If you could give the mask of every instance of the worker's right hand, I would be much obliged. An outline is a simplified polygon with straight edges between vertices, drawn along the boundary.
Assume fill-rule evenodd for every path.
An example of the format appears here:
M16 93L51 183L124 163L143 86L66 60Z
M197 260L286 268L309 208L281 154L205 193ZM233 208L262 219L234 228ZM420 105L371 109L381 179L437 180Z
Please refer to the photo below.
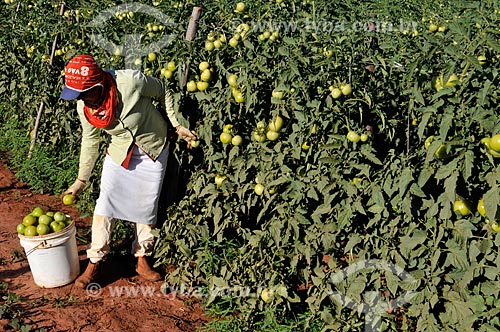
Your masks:
M86 182L79 179L77 179L74 183L74 184L69 187L63 194L63 196L69 194L73 195L76 198L85 188L87 184Z

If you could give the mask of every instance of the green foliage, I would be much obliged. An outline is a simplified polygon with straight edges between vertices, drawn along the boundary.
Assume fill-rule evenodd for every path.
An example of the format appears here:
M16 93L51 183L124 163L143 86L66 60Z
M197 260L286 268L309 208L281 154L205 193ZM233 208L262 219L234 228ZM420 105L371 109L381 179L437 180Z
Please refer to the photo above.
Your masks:
M19 10L27 15L17 15L14 3L0 6L3 27L0 76L2 143L10 148L18 174L38 188L47 183L56 191L70 183L76 169L80 131L73 104L58 100L64 63L74 54L89 52L106 68L125 68L125 59L99 48L90 40L91 33L101 33L117 45L123 43L123 32L141 34L143 45L159 40L167 31L178 36L151 61L141 58L142 71L160 77L171 60L177 68L166 82L172 90L182 123L199 133L200 147L188 151L180 140L172 149L175 164L166 180L172 203L166 210L157 230L156 264L174 264L175 270L166 277L170 285L202 287L215 293L206 298L207 311L219 317L206 328L218 330L309 330L364 331L365 315L335 300L331 292L337 290L361 304L376 292L387 304L409 290L417 293L406 305L380 314L382 331L499 331L498 306L500 259L498 253L500 235L493 230L500 200L498 159L480 139L499 133L500 123L497 116L500 49L498 23L499 7L496 1L349 1L333 4L326 1L248 1L244 14L235 12L236 1L204 2L195 40L183 39L194 1L179 2L164 0L152 4L179 25L158 29L161 22L145 13L117 15L98 27L87 26L98 14L115 3L86 1L68 7L65 16L58 16L58 4L21 2ZM337 284L330 279L345 268L373 259L390 263L409 273L411 281L401 279L394 271L367 268L350 274ZM212 77L205 91L187 92L182 81L201 81L200 62L208 61ZM41 101L45 105L33 160L26 160L29 137ZM259 142L255 140L278 115L285 121L277 140ZM244 138L242 145L222 144L219 137L225 125ZM458 198L468 201L473 213L464 217L453 212L453 204ZM214 289L249 289L247 296L220 296ZM49 48L56 33L60 37L53 65L48 65ZM332 90L349 83L353 93L335 98ZM350 130L367 136L366 142L351 142L345 137ZM488 222L474 210L477 203L483 197ZM220 49L207 50L207 42L225 36ZM91 202L99 181L94 178L85 199ZM235 88L227 84L230 73L239 76ZM263 300L263 290L274 290L271 300ZM265 186L261 196L254 191L256 183ZM274 89L283 92L283 98L272 97ZM238 46L228 42L239 33ZM234 98L240 91L245 100L240 103ZM430 23L442 31L429 32ZM43 14L44 22L33 19ZM426 148L424 142L434 136ZM124 227L119 234L128 234Z

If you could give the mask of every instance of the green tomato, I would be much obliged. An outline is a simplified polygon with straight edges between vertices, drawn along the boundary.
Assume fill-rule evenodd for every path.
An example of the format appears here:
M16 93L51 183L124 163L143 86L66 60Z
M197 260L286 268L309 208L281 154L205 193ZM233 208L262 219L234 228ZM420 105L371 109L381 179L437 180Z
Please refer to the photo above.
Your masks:
M245 11L246 6L244 2L240 2L238 3L237 3L235 11L239 13L243 13L241 12Z
M190 92L194 92L197 91L197 83L193 80L192 80L188 82L186 86L188 91Z
M348 140L354 143L356 143L360 141L360 135L354 131L352 131L352 130L348 132L347 136L346 136Z
M202 72L210 68L210 64L206 61L201 61L203 62L200 62L198 67L201 72Z
M342 92L341 89L337 88L333 88L331 91L331 94L332 98L337 99L341 97L342 96Z
M260 196L261 195L263 194L265 187L261 184L259 183L255 185L254 190L255 193Z
M280 100L282 99L284 95L283 91L278 90L274 89L272 92L272 97L276 99Z
M220 140L223 144L227 144L231 143L232 139L232 135L230 133L223 132L220 136Z
M487 61L487 60L486 56L482 55L479 55L477 58L478 61L480 65L485 65Z
M233 137L231 142L234 146L238 146L242 144L243 140L241 136L240 135L236 135L234 136Z
M157 58L156 54L153 52L152 52L148 54L148 61L151 62L155 61Z
M28 227L21 223L17 225L16 230L18 234L24 235L26 227Z
M227 78L228 84L232 87L236 87L237 85L238 76L235 74L231 74L230 76L229 74L228 80Z
M214 42L208 40L206 41L205 42L205 49L210 52L211 51L215 48Z
M424 148L427 149L428 149L435 137L436 136L430 135L432 136L427 137L424 143Z
M267 139L271 140L269 141L274 141L278 139L279 137L279 133L271 130L270 130L268 131L267 131L266 135Z
M341 86L341 90L342 94L346 96L351 94L352 93L352 89L350 85L351 84L344 84Z
M271 121L268 126L268 129L275 132L279 132L281 129L283 125L283 120L279 115L273 120L275 121Z
M486 213L484 205L484 200L485 199L481 198L478 203L477 208L477 210L481 216L485 217L486 215Z
M234 96L235 101L238 103L243 103L245 100L244 96L242 92L237 92Z
M170 61L169 63L168 61L167 68L168 70L172 71L172 72L176 70L176 63L174 61Z
M457 215L462 216L467 216L471 214L471 211L469 207L467 202L463 200L456 200L453 205L453 210Z
M25 227L24 235L27 236L36 236L38 235L37 231L37 227L33 225L32 225Z
M45 224L39 224L36 229L38 235L44 235L50 233L50 229L51 230L49 226Z
M449 156L446 150L446 145L442 144L441 144L437 150L435 152L435 156L439 159L443 159Z
M500 152L500 134L496 134L492 136L489 142L489 148L497 152Z
M226 179L226 176L224 175L217 174L215 177L215 182L218 187L220 187L225 179Z
M428 28L430 30L428 31L435 32L438 30L438 26L435 24L431 23Z
M196 81L196 86L198 91L204 91L209 87L209 83L204 81L198 81L197 83Z
M260 133L256 131L253 133L253 137L256 141L261 143L265 141L266 139L266 135L262 133Z
M225 126L224 124L223 131L225 133L227 133L232 134L233 132L232 127L233 129L233 125L231 124L226 124Z
M205 82L209 82L211 80L212 74L210 70L208 69L204 69L206 70L203 70L200 76L201 80Z

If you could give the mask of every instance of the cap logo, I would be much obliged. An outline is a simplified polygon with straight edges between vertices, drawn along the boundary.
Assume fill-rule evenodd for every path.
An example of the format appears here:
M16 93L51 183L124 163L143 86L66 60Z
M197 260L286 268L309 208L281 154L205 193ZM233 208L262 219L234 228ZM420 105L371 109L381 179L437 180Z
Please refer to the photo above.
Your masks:
M69 74L79 75L84 76L88 76L89 74L89 67L85 66L82 66L80 69L76 68L68 68L67 70Z

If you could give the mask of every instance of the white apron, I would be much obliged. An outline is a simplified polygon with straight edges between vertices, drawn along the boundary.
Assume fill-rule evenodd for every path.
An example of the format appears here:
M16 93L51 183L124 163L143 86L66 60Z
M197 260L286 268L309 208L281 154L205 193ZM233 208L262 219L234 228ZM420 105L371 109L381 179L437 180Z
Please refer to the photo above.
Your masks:
M167 162L169 148L168 143L157 160L153 161L150 157L139 148L135 146L130 160L128 169L114 163L109 155L105 156L101 178L100 191L94 212L95 214L137 223L154 225L156 222L158 203Z

